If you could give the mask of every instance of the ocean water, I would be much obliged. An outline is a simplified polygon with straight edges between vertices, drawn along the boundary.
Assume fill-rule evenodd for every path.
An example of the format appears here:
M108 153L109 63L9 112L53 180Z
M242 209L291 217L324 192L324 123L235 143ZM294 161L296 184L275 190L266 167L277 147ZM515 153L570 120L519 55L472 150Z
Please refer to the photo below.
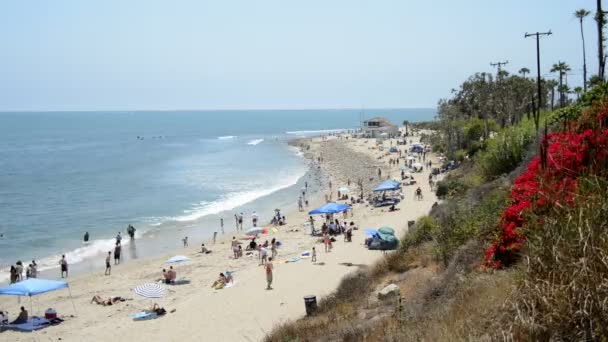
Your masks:
M275 208L292 209L305 180L314 189L320 178L297 150L286 143L295 137L325 134L334 130L357 128L362 117L360 110L259 110L255 111L103 112L44 112L0 113L0 235L0 269L4 270L18 260L36 259L41 269L56 267L60 255L65 253L71 264L91 260L103 260L102 255L112 248L114 236L131 223L138 229L136 243L126 248L127 259L150 255L179 246L182 236L189 236L190 242L211 237L214 231L220 232L219 219L223 217L227 234L234 230L234 213L245 212L246 224L252 211L256 211L263 222L269 219ZM397 123L406 119L412 122L434 119L435 109L365 110L364 118L382 115ZM91 234L91 243L83 245L82 238L85 231Z

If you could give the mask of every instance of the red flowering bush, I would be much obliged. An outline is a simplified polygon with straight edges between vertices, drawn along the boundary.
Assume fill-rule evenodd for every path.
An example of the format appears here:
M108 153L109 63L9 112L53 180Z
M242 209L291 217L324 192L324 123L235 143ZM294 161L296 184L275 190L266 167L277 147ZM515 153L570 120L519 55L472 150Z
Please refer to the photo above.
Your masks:
M529 164L525 172L516 179L512 188L511 195L512 204L503 213L501 220L500 235L492 244L485 254L486 264L494 268L501 268L514 262L526 238L520 228L526 224L526 212L531 210L538 215L552 206L572 205L579 176L587 174L604 175L608 169L608 102L604 102L583 115L578 125L567 125L567 127L578 127L580 131L566 131L547 134L543 139L541 149L541 155L533 159Z

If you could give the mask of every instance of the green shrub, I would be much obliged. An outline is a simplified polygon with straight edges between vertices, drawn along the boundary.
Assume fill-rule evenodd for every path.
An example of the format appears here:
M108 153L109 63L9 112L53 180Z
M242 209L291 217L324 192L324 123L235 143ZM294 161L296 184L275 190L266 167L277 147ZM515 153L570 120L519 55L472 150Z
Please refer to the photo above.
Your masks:
M437 183L436 190L436 196L439 198L444 198L448 195L449 189L448 184L444 181L440 181Z
M535 128L532 120L523 120L520 125L505 128L494 137L488 140L485 150L478 153L476 157L477 166L484 178L490 180L514 170L521 162L526 154L527 148L534 140L536 135Z
M457 150L454 154L454 159L459 162L463 162L466 158L466 152L463 150Z

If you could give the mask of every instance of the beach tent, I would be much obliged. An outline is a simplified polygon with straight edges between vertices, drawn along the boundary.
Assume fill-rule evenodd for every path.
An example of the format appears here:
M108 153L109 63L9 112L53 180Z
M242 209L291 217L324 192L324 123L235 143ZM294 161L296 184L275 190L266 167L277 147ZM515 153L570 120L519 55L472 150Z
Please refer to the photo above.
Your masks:
M402 187L401 186L400 182L390 179L385 181L379 185L374 189L373 190L374 192L391 191L398 190Z
M387 227L382 227L377 230L377 234L372 237L372 241L369 244L368 249L373 250L382 250L384 251L389 250L394 250L397 248L399 241L394 235L394 229Z
M308 215L319 214L331 214L340 213L346 210L348 210L352 208L348 205L332 202L324 205L311 211L309 211Z
M389 151L392 153L398 153L398 151L397 147L391 147Z
M27 296L30 298L30 315L33 310L32 300L31 297L53 291L68 288L70 298L75 313L76 311L69 286L67 282L34 278L29 278L29 279L16 283L0 289L0 295ZM31 331L42 328L43 326L35 323L33 319L29 318L28 323L29 327L25 327L20 330Z

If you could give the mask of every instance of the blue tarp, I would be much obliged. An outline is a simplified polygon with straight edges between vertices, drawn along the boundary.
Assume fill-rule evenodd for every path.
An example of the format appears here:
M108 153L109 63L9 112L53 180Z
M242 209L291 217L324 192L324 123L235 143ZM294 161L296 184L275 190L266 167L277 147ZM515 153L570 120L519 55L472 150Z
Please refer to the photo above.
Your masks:
M401 184L394 180L390 180L390 179L385 181L376 187L373 191L377 192L384 191L388 191L397 190L401 188Z
M346 210L352 209L351 208L351 207L347 205L338 203L333 203L333 202L324 205L320 207L309 212L308 214L312 215L313 214L331 214L340 213Z
M63 281L47 280L43 279L32 278L25 280L0 289L0 295L30 296L38 295L44 293L68 287L67 283Z
M378 234L377 230L376 230L372 228L368 228L364 229L364 232L366 236L372 236L372 237Z

